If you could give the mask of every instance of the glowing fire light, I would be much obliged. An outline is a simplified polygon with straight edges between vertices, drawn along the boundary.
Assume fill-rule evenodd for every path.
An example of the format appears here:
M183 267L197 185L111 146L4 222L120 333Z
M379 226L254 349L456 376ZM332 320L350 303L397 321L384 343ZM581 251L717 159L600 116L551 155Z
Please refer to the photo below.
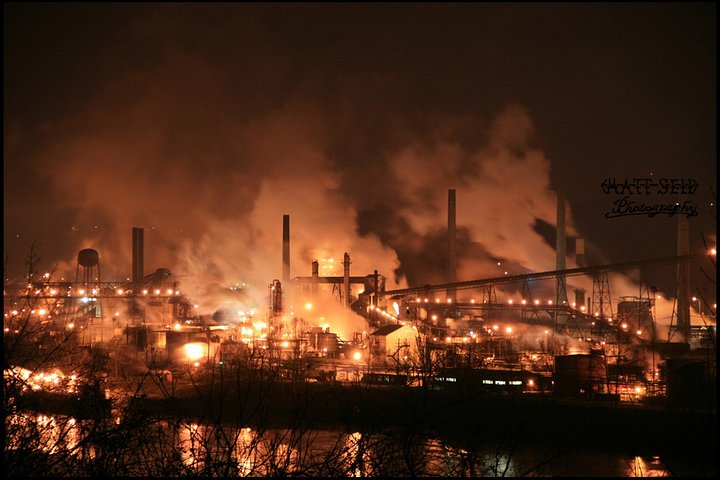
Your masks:
M309 302L305 304L305 309L309 311L309 309L310 311L313 307L312 303Z
M184 353L186 358L190 361L196 361L206 356L206 350L207 348L205 344L197 342L193 343L188 343L183 346Z
M512 333L512 327L508 327L507 326L506 331L508 334Z
M354 360L359 361L362 359L362 355L361 352L355 352L353 355Z

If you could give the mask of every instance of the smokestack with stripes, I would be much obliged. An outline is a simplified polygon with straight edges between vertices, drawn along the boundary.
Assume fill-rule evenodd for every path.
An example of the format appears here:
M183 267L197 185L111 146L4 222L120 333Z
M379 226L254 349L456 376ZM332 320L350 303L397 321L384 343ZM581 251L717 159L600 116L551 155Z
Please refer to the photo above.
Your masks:
M447 282L452 283L456 281L456 197L456 193L455 189L448 189L448 243L447 266ZM456 288L448 288L446 292L446 298L449 300L455 301L456 293Z

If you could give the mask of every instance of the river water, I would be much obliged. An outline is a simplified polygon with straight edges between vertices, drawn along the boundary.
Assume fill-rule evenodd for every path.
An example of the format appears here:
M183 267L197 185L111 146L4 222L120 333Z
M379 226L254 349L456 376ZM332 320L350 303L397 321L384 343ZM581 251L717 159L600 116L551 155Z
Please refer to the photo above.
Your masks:
M120 473L131 476L156 476L165 473L192 475L253 476L274 476L290 474L320 476L543 476L596 476L631 477L670 476L670 472L659 457L632 456L574 448L556 452L532 448L499 448L489 441L475 451L467 451L439 438L393 432L347 432L329 429L274 429L264 430L208 426L191 423L170 424L165 422L137 427L149 429L134 437L124 432L124 443L103 446L103 441L123 431L121 418L111 420L104 431L108 437L101 436L90 422L59 416L16 414L6 419L6 450L30 447L39 449L62 461L72 458L78 459L80 464L89 464L99 455L115 455L114 464Z

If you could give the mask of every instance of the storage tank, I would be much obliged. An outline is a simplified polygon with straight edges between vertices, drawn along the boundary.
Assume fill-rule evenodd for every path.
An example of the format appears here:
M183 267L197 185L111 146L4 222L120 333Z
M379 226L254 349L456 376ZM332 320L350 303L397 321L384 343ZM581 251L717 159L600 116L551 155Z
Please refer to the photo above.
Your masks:
M81 266L86 267L94 267L98 266L99 260L99 256L97 251L93 249L84 249L79 251L78 256L78 262Z

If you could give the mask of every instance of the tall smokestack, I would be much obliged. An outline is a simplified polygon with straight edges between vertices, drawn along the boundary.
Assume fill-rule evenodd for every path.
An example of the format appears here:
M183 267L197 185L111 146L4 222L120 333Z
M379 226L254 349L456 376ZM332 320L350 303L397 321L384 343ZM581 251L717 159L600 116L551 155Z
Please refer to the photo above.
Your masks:
M132 280L134 288L138 289L142 283L144 275L144 228L134 227L132 229Z
M557 216L556 239L556 270L566 270L566 245L565 222L565 204L563 195L559 192L557 192Z
M566 270L566 240L565 217L565 203L563 194L557 191L557 215L556 238L556 270ZM557 276L556 293L556 301L559 306L567 302L566 280L564 275Z
M678 276L677 305L677 331L681 337L680 341L686 343L690 342L690 304L689 300L690 284L690 277L687 263L679 263L677 271ZM689 243L689 223L687 217L678 215L678 223L677 256L689 255L690 250Z
M282 284L286 286L289 285L290 273L290 216L286 213L283 217L283 239L282 262Z
M313 260L312 265L311 291L311 294L313 301L316 299L318 290L319 268L319 264L318 260Z
M350 305L350 258L349 253L345 252L343 262L344 271L343 280L344 304L348 308Z
M448 189L448 239L447 270L447 282L452 283L456 281L456 193L455 189ZM456 289L452 288L448 288L446 294L447 299L455 300L456 293Z

